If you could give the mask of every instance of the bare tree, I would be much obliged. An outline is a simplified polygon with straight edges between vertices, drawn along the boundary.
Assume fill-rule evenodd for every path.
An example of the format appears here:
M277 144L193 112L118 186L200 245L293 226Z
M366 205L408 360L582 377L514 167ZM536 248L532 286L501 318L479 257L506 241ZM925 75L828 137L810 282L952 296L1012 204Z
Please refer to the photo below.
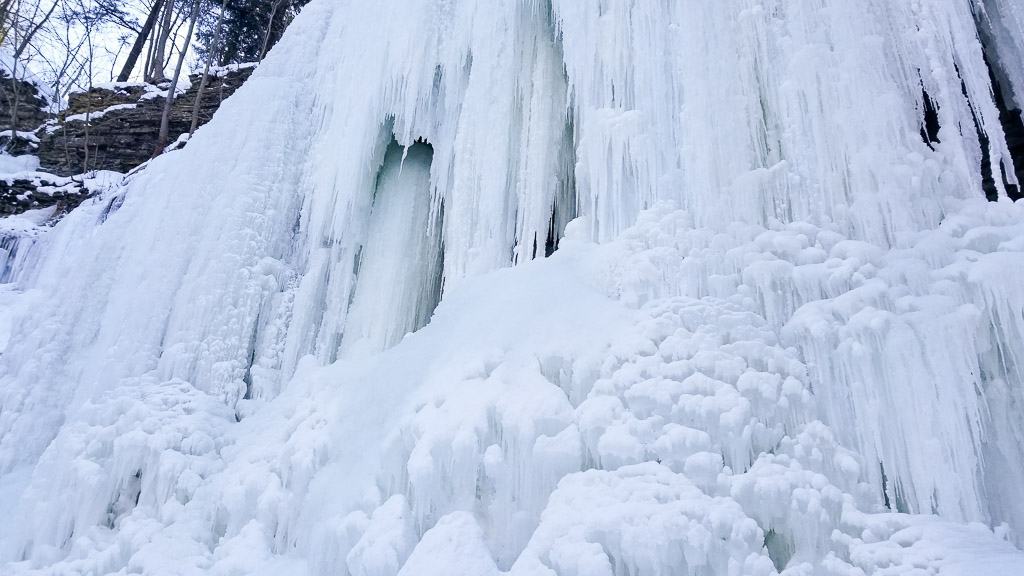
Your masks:
M117 77L117 82L124 82L128 81L135 67L144 47L149 39L160 15L164 0L155 0L142 27L139 31L125 62L120 72Z
M50 27L44 31L45 36L39 44L33 47L36 64L48 69L51 89L54 98L59 102L73 89L85 90L90 84L88 77L89 67L88 58L81 55L91 35L78 34L80 14L65 2L62 2L60 17L56 20L63 25Z
M59 4L59 0L55 0L42 17L31 23L28 29L14 51L13 58L16 62L20 58L29 44L39 31L49 20ZM37 11L38 12L39 3L36 3Z
M167 90L162 115L157 145L154 151L154 157L163 152L166 147L169 135L169 121L178 82L193 34L200 7L201 0L194 0L189 18L189 24L182 47L179 54L173 77Z
M94 21L87 17L84 20L84 28L87 52L86 59L88 71L87 76L89 85L88 90L92 90L94 54L94 46L92 38L93 28ZM85 113L86 115L84 126L83 160L82 173L89 172L90 149L90 118L92 111L90 102ZM78 0L79 5L82 14L88 14L88 10L84 4L84 0Z
M189 134L190 138L198 128L199 114L203 96L208 85L210 68L213 60L221 49L223 22L226 10L227 0L222 0L214 32L213 42L208 51L200 84L193 104L191 122Z
M153 82L165 80L164 69L166 61L166 46L169 40L172 36L172 32L174 16L174 0L167 0L164 5L162 22L157 34L149 69L146 74L147 80Z
M3 43L6 39L9 27L8 24L11 19L16 0L0 0L0 43Z
M18 80L18 60L14 57L11 64L11 84L10 127L11 137L8 141L7 146L8 151L14 145L18 129L18 110L20 102L20 84ZM17 0L14 9L14 21L10 27L10 31L13 35L12 39L15 44L19 44L19 28L17 25L17 17L22 5L21 1Z
M161 32L158 27L154 26L150 32L149 37L147 40L146 57L143 69L143 79L148 81L154 55L156 51L156 46L157 40Z
M7 147L14 146L18 130L18 120L22 101L21 96L21 84L19 80L19 66L23 55L33 39L51 17L58 5L58 0L54 1L47 10L43 13L41 0L36 0L30 4L19 0L15 0L10 14L9 33L4 35L5 40L10 38L15 48L12 54L10 92L10 124L11 136ZM21 70L26 70L22 65Z
M169 43L166 47L166 54L165 59L162 65L162 69L166 70L176 58L178 51L178 40L182 36L182 27L189 25L191 12L180 12L176 11L172 23L171 32L168 37Z
M278 11L285 0L273 0L273 2L267 24L262 47L259 56L259 60L263 59L268 51L272 34L274 29L274 21Z

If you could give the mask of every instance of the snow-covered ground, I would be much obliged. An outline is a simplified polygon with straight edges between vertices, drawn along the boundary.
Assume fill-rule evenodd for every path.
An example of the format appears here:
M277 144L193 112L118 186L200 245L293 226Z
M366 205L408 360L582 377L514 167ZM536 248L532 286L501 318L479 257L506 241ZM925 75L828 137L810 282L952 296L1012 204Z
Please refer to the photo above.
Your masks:
M38 157L33 155L23 155L15 156L8 154L0 154L0 175L5 175L36 171L39 167L40 162Z
M1019 63L1022 15L1014 3L797 1L643 2L628 0L332 2L311 2L253 77L182 150L157 158L125 185L104 191L41 237L0 299L0 331L8 341L0 363L0 571L13 574L250 574L614 576L709 575L1014 575L1024 573L1024 372L1024 203L985 202L981 189L982 140L996 173L1010 163L971 7L986 9L989 59ZM926 92L938 112L938 141L922 141ZM1020 102L1015 73L1005 72L1003 90Z

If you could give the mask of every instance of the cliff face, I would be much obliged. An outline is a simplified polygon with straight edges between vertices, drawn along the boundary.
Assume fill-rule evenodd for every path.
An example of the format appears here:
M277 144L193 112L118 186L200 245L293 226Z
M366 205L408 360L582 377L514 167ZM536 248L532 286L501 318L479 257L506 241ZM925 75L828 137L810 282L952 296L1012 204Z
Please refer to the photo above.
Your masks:
M118 173L127 173L150 159L157 146L161 118L168 86L142 83L119 83L98 86L87 92L71 94L67 108L54 118L48 111L50 104L34 83L23 80L14 81L0 69L0 129L0 146L11 156L33 155L38 157L38 162L21 162L0 166L0 217L20 214L30 210L54 208L53 216L58 218L92 195L97 178L105 182ZM251 75L255 65L241 65L212 70L199 109L199 125L207 123L226 98L233 94ZM173 143L190 130L192 114L202 76L196 73L180 82L170 117L169 143ZM11 132L12 112L16 109L15 132Z
M0 69L0 127L8 131L11 127L12 113L16 108L15 129L22 132L30 132L35 130L48 119L49 102L34 83L22 79L14 80L6 70Z
M141 83L119 83L99 86L85 93L73 94L69 99L69 106L59 117L43 126L37 133L40 140L37 153L43 170L65 176L96 170L127 172L148 160L156 149L167 87ZM251 65L214 70L211 74L199 110L199 125L207 123L223 101L247 80L253 69ZM171 111L169 143L190 130L192 112L201 80L201 74L189 76L185 91L180 86Z

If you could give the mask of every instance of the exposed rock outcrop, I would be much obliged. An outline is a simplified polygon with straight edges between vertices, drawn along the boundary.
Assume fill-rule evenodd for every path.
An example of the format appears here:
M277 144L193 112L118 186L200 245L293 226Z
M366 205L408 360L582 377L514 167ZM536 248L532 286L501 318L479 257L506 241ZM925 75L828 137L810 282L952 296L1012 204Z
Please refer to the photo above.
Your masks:
M65 213L74 208L91 195L92 191L85 183L84 179L57 177L44 173L24 173L5 178L0 178L0 217L21 213L29 210L53 207L57 207L57 213Z
M42 169L60 175L70 175L95 170L129 171L150 159L158 143L159 129L167 86L138 83L119 83L99 86L87 92L71 95L68 107L57 120L52 121L39 130L38 154ZM252 73L253 65L242 65L213 70L199 109L199 125L210 120L223 101L242 85ZM169 141L173 141L190 130L192 112L201 79L200 73L189 77L185 91L180 88L171 110Z
M0 284L6 284L17 280L17 271L23 269L22 264L29 256L38 239L69 212L90 198L108 190L116 189L122 183L123 175L112 172L96 172L74 177L61 177L46 173L29 170L0 175Z
M39 88L35 83L23 79L13 80L11 76L7 71L0 68L0 129L8 131L12 129L12 114L16 107L14 131L30 132L35 130L49 118L48 111L50 104L45 96L41 94Z
M9 126L15 98L18 102L16 129L0 130L0 146L11 156L38 155L38 164L5 168L0 176L0 218L30 211L49 210L52 214L47 221L54 221L103 188L150 159L157 146L161 118L168 86L142 83L118 83L98 86L87 92L70 95L68 108L54 118L47 113L49 104L36 85L28 80L12 81L11 76L0 69L0 127ZM231 66L212 70L199 109L199 125L208 122L224 100L247 80L256 65ZM173 143L190 130L193 109L202 75L196 74L182 81L171 110L169 140Z

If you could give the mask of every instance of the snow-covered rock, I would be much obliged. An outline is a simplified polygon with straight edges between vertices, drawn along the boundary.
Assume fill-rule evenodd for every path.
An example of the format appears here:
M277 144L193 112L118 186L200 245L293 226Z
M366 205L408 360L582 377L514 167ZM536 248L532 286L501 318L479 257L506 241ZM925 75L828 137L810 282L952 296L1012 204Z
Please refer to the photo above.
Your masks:
M151 158L157 146L162 113L169 83L158 85L139 82L116 82L96 85L88 91L69 95L68 109L39 129L38 152L44 169L66 176L90 170L107 170L127 173ZM199 107L199 126L207 123L223 102L244 83L255 68L254 64L211 69L207 88ZM190 130L192 111L201 81L201 74L194 74L189 77L182 76L176 88L176 96L170 117L169 138L173 141Z

